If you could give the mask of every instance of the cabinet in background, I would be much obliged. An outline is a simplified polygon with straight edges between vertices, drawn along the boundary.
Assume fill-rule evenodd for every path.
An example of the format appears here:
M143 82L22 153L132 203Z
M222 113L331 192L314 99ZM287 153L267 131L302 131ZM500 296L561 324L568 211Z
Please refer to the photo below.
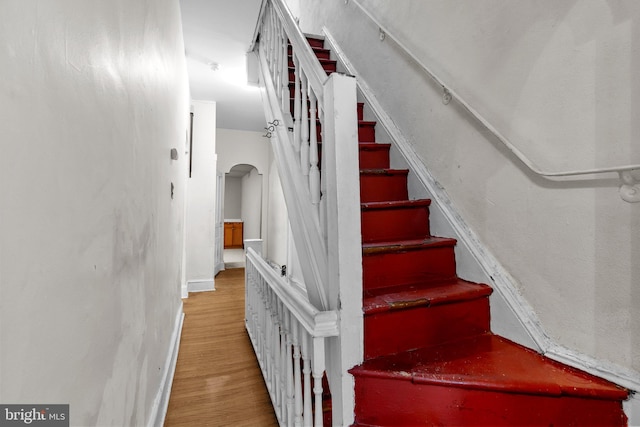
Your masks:
M243 222L224 222L224 249L243 248Z

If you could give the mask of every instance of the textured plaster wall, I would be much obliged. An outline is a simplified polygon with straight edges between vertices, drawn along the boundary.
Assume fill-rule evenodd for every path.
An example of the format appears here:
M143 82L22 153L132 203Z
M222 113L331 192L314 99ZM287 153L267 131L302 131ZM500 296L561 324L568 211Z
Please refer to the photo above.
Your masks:
M515 285L533 307L547 333L559 343L584 354L636 371L640 370L640 317L634 314L640 302L640 205L627 204L618 197L616 174L558 183L535 177L456 104L442 105L442 92L391 40L379 41L379 30L350 1L330 0L321 2L301 1L299 21L304 32L321 33L323 25L328 28L437 180L444 188L473 231L516 280ZM408 47L544 169L560 169L640 163L639 136L640 85L634 75L640 64L640 2L591 0L552 2L490 0L481 2L465 0L388 2L380 0L361 0L365 7L400 37Z
M136 1L126 0L66 1L7 0L0 2L0 147L0 183L0 401L4 403L70 403L72 425L146 425L159 385L180 303L186 163L182 154L177 162L170 159L171 147L184 154L188 122L188 89L178 0ZM174 200L169 196L172 181L174 186Z

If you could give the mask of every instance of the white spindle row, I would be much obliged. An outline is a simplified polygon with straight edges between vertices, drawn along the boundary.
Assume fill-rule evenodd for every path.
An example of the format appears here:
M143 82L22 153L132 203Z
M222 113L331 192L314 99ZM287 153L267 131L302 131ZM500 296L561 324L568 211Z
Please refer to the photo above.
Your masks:
M320 218L325 214L321 210L321 200L323 193L321 187L321 175L319 165L320 160L318 148L318 126L321 122L323 107L317 100L321 98L312 88L293 47L291 49L294 81L290 85L289 78L289 48L288 39L272 5L269 3L266 7L263 24L264 28L261 34L265 40L261 44L261 49L265 49L265 55L281 106L285 112L289 112L293 120L293 135L291 142L300 159L299 168L308 183L310 200Z
M246 265L247 307L246 322L248 331L280 424L284 426L323 426L322 400L323 388L322 378L325 372L325 338L337 335L337 326L328 324L324 319L328 317L337 323L337 315L332 312L319 312L308 303L302 296L296 297L290 285L277 275L266 262L252 250L248 252ZM312 320L323 319L321 324Z
M333 420L338 425L352 425L354 403L348 369L362 361L362 277L361 264L356 82L354 78L338 74L327 75L287 6L285 0L266 0L261 11L261 20L256 32L260 80L264 88L263 99L274 158L277 165L306 295L288 285L273 270L261 268L262 263L247 264L247 325L281 426L322 426L322 381L326 359L334 363L328 366L334 404ZM332 357L325 359L325 338L329 336L336 337L327 351ZM343 322L339 330L337 309Z

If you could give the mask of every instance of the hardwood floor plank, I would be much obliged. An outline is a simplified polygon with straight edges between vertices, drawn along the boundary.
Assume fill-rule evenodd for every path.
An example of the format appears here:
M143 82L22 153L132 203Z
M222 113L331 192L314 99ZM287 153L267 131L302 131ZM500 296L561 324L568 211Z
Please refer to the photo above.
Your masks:
M175 375L164 427L195 426L278 426L268 393L244 324L244 269L223 270L215 279L216 291L193 293L184 302L185 317Z

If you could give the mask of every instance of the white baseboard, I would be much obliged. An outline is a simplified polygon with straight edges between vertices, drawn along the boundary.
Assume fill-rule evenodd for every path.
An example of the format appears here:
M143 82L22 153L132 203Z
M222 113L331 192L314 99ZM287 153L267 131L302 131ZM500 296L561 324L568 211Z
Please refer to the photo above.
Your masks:
M193 292L214 291L215 289L215 285L213 277L212 279L190 280L187 283L188 292Z
M214 269L214 276L218 274L221 271L225 270L225 264L222 260L222 262L217 263Z
M163 427L170 396L177 360L184 317L183 306L181 302L176 316L169 349L162 375L162 381L153 403L147 427Z
M640 426L640 399L637 394L626 401L623 405L625 413L628 418L628 427L636 427Z
M186 282L181 285L181 298L188 298L188 285Z
M458 241L456 256L459 266L466 268L466 279L489 283L496 292L492 296L492 319L494 318L495 300L501 306L498 314L503 325L490 324L495 331L521 344L534 349L553 359L600 377L634 391L640 391L640 373L612 363L594 359L587 355L573 351L554 342L545 331L534 310L518 291L513 278L484 246L458 213L445 190L431 174L420 160L418 155L388 114L384 110L370 88L350 62L328 30L324 28L325 39L348 73L356 77L358 81L358 87L381 125L385 128L404 161L432 200L432 226L441 228L454 233L449 237L455 237ZM633 396L624 404L629 418L629 425L640 425L640 401ZM507 323L506 330L499 330Z

